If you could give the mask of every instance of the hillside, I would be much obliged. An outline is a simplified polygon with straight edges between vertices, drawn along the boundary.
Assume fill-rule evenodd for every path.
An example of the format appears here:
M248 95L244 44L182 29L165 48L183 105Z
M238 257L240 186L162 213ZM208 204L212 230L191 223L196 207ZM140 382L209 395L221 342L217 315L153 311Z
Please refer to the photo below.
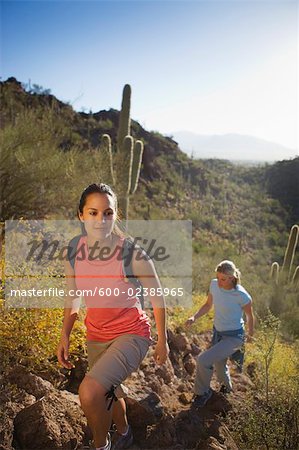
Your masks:
M135 450L146 448L208 450L283 448L291 450L298 444L298 364L299 310L298 285L281 278L279 284L268 276L273 260L282 265L291 226L299 221L298 198L299 158L258 167L236 166L228 161L220 159L193 160L185 154L174 140L157 132L149 132L133 120L131 124L132 135L145 143L138 189L130 198L129 218L149 220L192 220L193 230L193 304L189 309L182 307L168 308L168 339L170 347L170 357L167 365L157 368L151 357L146 359L128 382L132 392L127 400L130 421L135 433ZM103 133L109 133L115 148L120 111L112 109L91 114L79 113L47 92L28 93L17 80L12 78L0 84L0 167L0 222L10 219L75 219L78 200L83 188L93 182L106 182L109 175L107 159L100 140ZM87 367L83 313L75 323L70 350L75 367L69 371L58 366L56 348L61 332L62 311L54 308L26 309L4 309L3 284L0 294L1 405L3 424L0 428L0 448L20 450L27 448L38 448L34 432L39 429L41 445L45 448L85 448L91 435L78 403L78 388ZM258 321L256 342L247 346L244 375L233 369L234 392L228 398L221 394L217 382L213 380L213 395L205 409L196 413L190 410L196 355L208 347L211 336L211 315L207 315L189 330L184 325L186 319L205 303L207 289L216 265L223 259L233 259L242 272L242 283L251 292ZM293 269L299 262L299 254L294 245Z
M282 246L290 225L299 220L298 201L298 158L282 163L255 168L237 167L225 160L192 160L180 149L175 141L156 132L147 132L136 121L132 121L132 135L143 140L145 145L141 170L141 178L136 195L131 198L130 218L163 219L192 219L198 248L208 246L217 241L230 241L235 250L247 252L262 247L275 249L274 258L281 257L278 248ZM100 152L100 140L103 133L109 133L115 144L118 121L118 111L113 109L92 114L77 113L68 105L47 94L29 94L22 87L21 83L13 78L1 83L1 112L0 121L2 129L7 129L6 125L16 123L21 114L35 114L49 122L42 125L51 136L49 146L57 146L62 152L67 153L74 148L83 155L88 151ZM49 213L61 214L61 206L65 212L66 205L61 205L59 200L55 208L50 211L40 205L36 206L34 211L30 210L30 205L19 206L18 214L28 218L38 214L43 215ZM1 221L13 216L13 208L2 205ZM15 136L17 148L21 148L28 136L23 129L24 136ZM39 129L31 130L31 135L36 134L35 140L39 139ZM29 128L34 119L30 117L26 119ZM2 172L2 180L6 180L9 175ZM93 177L91 173L85 182L92 181ZM2 194L2 203L5 196L5 190ZM69 207L70 216L74 209Z
M268 281L270 266L274 260L282 265L290 227L299 221L298 199L299 195L299 158L258 167L235 166L227 160L207 159L192 160L179 147L175 141L156 132L149 132L132 119L131 134L145 143L139 183L136 193L130 198L129 218L149 220L170 219L192 220L193 234L193 291L199 292L205 291L216 264L223 259L234 259L242 270L244 283L254 280L253 293L260 299L260 283ZM48 93L28 93L16 79L12 78L0 84L1 113L0 117L2 158L0 215L1 221L11 218L75 218L78 199L83 187L98 179L107 183L107 162L100 143L103 133L109 133L115 146L119 115L118 110L100 111L94 114L78 113ZM271 304L274 300L261 298L261 304ZM294 267L299 264L298 251L294 259ZM56 187L63 186L63 196Z
M260 167L237 167L225 160L210 159L192 160L180 149L175 141L156 132L149 132L142 128L138 122L131 120L132 135L144 141L144 149L139 186L135 195L131 197L130 219L192 219L195 252L203 254L210 253L221 244L223 253L228 255L253 255L257 252L261 255L261 264L269 264L274 260L282 261L288 231L292 224L299 221L298 199L299 195L299 158ZM25 91L20 82L12 78L0 84L2 147L12 160L3 161L1 177L2 185L0 209L1 220L20 217L28 218L49 216L64 217L74 217L77 199L83 187L101 176L97 168L102 166L100 145L102 133L109 133L115 145L119 114L117 110L101 111L94 114L79 113L49 94L30 94ZM56 187L65 177L65 170L68 174L68 189L63 181L64 188L69 194L69 202L64 201L66 197L56 196ZM27 196L27 201L13 194L13 183ZM44 186L44 201L38 201L33 192ZM30 164L21 161L29 151L28 160L34 159L34 173L30 172ZM63 164L71 164L71 168L63 168ZM57 160L61 155L62 163L58 164ZM53 148L57 148L58 154L54 155ZM104 172L101 181L106 181ZM7 202L11 195L14 201ZM47 175L42 165L46 167Z

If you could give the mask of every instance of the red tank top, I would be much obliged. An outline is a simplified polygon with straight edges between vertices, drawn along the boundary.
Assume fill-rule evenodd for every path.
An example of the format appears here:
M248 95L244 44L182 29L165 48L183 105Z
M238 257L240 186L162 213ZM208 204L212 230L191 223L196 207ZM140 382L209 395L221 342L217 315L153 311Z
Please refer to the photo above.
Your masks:
M146 338L150 338L150 322L148 317L142 309L138 297L138 293L134 285L124 280L125 276L123 272L121 253L124 241L124 238L119 238L115 250L111 256L104 261L97 259L93 260L89 258L87 242L87 236L82 236L78 244L77 249L78 249L74 267L76 286L78 290L86 290L86 295L82 293L84 298L87 310L84 323L87 329L87 340L93 340L105 342L124 334L136 334Z

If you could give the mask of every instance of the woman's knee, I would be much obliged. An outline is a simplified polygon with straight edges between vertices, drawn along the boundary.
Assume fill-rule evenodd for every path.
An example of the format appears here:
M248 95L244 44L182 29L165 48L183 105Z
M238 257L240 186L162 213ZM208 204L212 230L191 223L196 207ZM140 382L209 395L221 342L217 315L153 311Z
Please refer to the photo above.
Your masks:
M206 367L211 365L209 361L208 362L208 358L205 351L197 356L197 362L198 366L202 367Z
M101 399L104 401L107 390L102 386L93 378L87 375L86 375L81 383L79 387L79 396L81 403L90 404L96 401L100 403Z

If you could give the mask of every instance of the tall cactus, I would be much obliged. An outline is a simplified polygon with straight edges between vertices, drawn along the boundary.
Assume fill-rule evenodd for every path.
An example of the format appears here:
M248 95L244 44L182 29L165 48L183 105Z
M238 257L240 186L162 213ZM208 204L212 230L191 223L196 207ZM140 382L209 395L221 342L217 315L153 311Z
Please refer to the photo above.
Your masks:
M115 188L118 195L120 209L123 213L123 217L127 226L129 206L129 199L136 191L138 184L143 151L143 142L139 140L134 141L133 137L130 134L130 127L131 121L130 117L131 95L131 88L128 84L124 86L123 92L121 109L119 117L119 126L117 136L116 152L113 155L110 135L104 134L102 137L102 148L109 167L110 178L109 183Z
M270 278L275 281L275 283L281 282L284 284L290 283L294 287L298 286L299 272L299 266L295 269L292 276L292 268L299 236L299 225L293 225L290 232L288 242L285 253L282 268L280 269L279 265L276 261L271 265Z

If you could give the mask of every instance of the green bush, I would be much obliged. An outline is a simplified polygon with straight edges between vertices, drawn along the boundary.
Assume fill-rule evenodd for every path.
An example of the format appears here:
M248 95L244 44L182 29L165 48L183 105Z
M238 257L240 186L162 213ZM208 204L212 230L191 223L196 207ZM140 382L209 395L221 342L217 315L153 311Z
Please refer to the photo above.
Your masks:
M246 364L253 364L255 368L254 375L255 388L245 394L245 398L238 405L238 409L233 410L227 420L229 426L240 449L259 449L276 450L287 449L291 450L298 448L299 442L298 426L299 412L299 357L297 345L288 345L281 340L279 334L280 321L269 312L264 320L260 320L258 332L256 334L254 345L248 346Z
M33 309L15 308L7 309L2 302L0 309L0 337L1 371L8 367L12 367L16 364L22 364L31 369L41 369L48 366L49 362L58 367L56 361L56 349L60 339L62 325L63 313L62 309ZM79 355L83 351L85 339L85 332L83 322L83 313L81 313L81 320L76 321L74 327L71 337L70 344L70 352L74 355Z
M61 214L60 218L66 219L70 217L61 216L70 209L75 217L79 197L84 187L92 182L98 182L100 178L105 179L106 172L101 153L97 150L88 150L83 153L77 147L65 152L60 148L69 132L52 110L48 109L43 111L25 110L19 113L13 124L9 124L0 130L0 168L0 220L17 219L21 217L29 219Z

